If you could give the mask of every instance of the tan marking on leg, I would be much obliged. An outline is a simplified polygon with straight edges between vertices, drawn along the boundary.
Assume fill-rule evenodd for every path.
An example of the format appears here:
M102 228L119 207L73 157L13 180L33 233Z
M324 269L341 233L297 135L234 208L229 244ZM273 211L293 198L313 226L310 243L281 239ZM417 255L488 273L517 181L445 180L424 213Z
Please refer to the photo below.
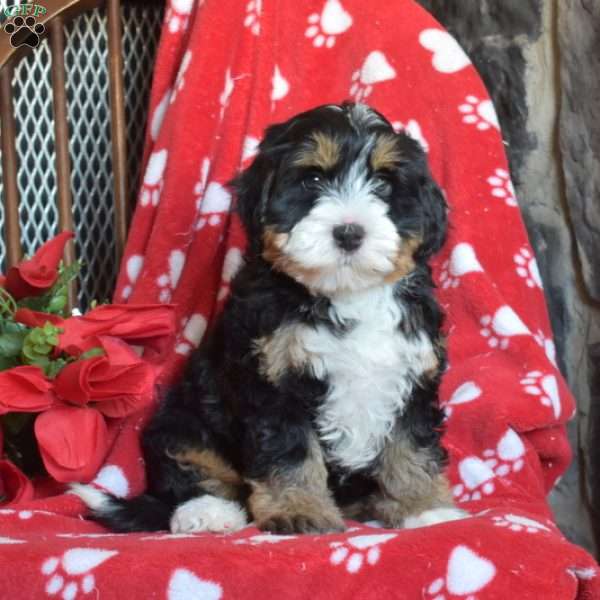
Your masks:
M419 238L415 237L416 238L407 238L403 240L394 260L394 271L385 277L385 283L393 283L406 276L412 272L415 269L414 254L423 241Z
M261 529L282 533L313 533L335 531L341 531L345 528L340 511L336 505L327 486L327 471L318 442L314 436L310 441L307 457L300 465L287 470L274 472L265 480L248 480L252 490L248 502L249 509L257 525Z
M312 134L310 145L299 151L292 165L299 167L315 167L324 170L332 169L338 163L340 156L340 148L336 139L322 132L316 132Z
M401 527L406 517L418 515L427 510L453 506L451 492L446 478L435 461L425 449L416 450L408 439L397 432L394 437L384 448L376 474L381 490L371 498L371 510L374 517L381 520L387 525L393 527Z
M309 363L309 356L304 347L299 335L302 325L294 324L280 327L273 334L255 340L254 345L255 351L259 358L259 371L270 383L277 384L282 375L291 369L301 370Z
M240 497L244 483L238 472L222 457L212 450L191 448L173 454L167 453L169 457L177 461L180 468L184 470L196 470L199 476L198 484L205 492L228 499L236 499Z
M378 137L376 141L370 157L371 166L375 171L380 170L391 169L395 167L401 158L401 154L398 148L396 136L389 134L383 134Z

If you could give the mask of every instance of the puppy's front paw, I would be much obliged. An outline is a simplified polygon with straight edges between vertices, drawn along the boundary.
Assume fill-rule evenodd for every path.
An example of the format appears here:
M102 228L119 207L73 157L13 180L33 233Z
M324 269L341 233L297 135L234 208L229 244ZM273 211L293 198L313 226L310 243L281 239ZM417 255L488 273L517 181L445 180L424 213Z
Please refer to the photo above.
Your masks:
M329 515L303 514L280 513L270 515L261 520L257 525L260 529L279 534L287 534L292 533L311 534L341 532L345 530L345 525L342 519L334 514Z
M231 533L243 528L248 524L245 512L241 506L236 502L209 495L205 495L186 502L178 506L171 518L170 529L172 533L211 532L220 533Z
M403 524L404 528L409 529L423 527L437 524L449 521L464 519L470 517L469 513L453 507L445 507L441 508L426 510L418 515L406 517Z

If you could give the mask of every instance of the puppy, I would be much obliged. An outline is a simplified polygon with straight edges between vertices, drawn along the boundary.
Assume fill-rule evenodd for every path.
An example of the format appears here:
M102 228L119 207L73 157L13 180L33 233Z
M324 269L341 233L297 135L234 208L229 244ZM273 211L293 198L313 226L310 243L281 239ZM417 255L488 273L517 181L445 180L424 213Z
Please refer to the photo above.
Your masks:
M390 527L415 527L461 518L465 513L454 508L443 471L447 455L440 444L443 418L436 395L446 360L441 311L435 299L428 260L443 245L447 226L447 208L443 195L431 177L423 149L407 135L395 132L384 116L361 103L321 106L268 128L253 164L234 181L240 216L250 240L244 266L232 282L230 299L209 340L191 356L181 383L172 390L142 436L148 483L147 494L130 500L117 499L89 486L74 486L74 490L92 509L92 517L116 531L233 531L246 525L247 513L259 528L275 532L313 533L344 530L344 517L377 519Z

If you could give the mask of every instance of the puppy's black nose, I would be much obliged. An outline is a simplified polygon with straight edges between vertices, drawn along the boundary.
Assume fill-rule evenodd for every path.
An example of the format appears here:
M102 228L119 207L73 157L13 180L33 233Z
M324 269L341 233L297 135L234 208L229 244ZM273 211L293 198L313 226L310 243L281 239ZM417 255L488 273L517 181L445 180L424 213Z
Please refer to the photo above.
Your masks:
M354 223L349 223L336 226L333 230L333 236L337 245L342 249L348 252L356 251L360 246L365 236L365 230L361 225Z

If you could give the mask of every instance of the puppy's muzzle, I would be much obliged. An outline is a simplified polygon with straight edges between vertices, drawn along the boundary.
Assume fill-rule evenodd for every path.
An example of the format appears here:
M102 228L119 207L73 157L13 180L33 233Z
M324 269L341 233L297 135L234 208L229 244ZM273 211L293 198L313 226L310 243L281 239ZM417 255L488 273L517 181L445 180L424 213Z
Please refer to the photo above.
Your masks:
M347 252L354 252L361 246L366 234L365 230L361 225L354 223L344 223L333 228L333 237L337 246Z

